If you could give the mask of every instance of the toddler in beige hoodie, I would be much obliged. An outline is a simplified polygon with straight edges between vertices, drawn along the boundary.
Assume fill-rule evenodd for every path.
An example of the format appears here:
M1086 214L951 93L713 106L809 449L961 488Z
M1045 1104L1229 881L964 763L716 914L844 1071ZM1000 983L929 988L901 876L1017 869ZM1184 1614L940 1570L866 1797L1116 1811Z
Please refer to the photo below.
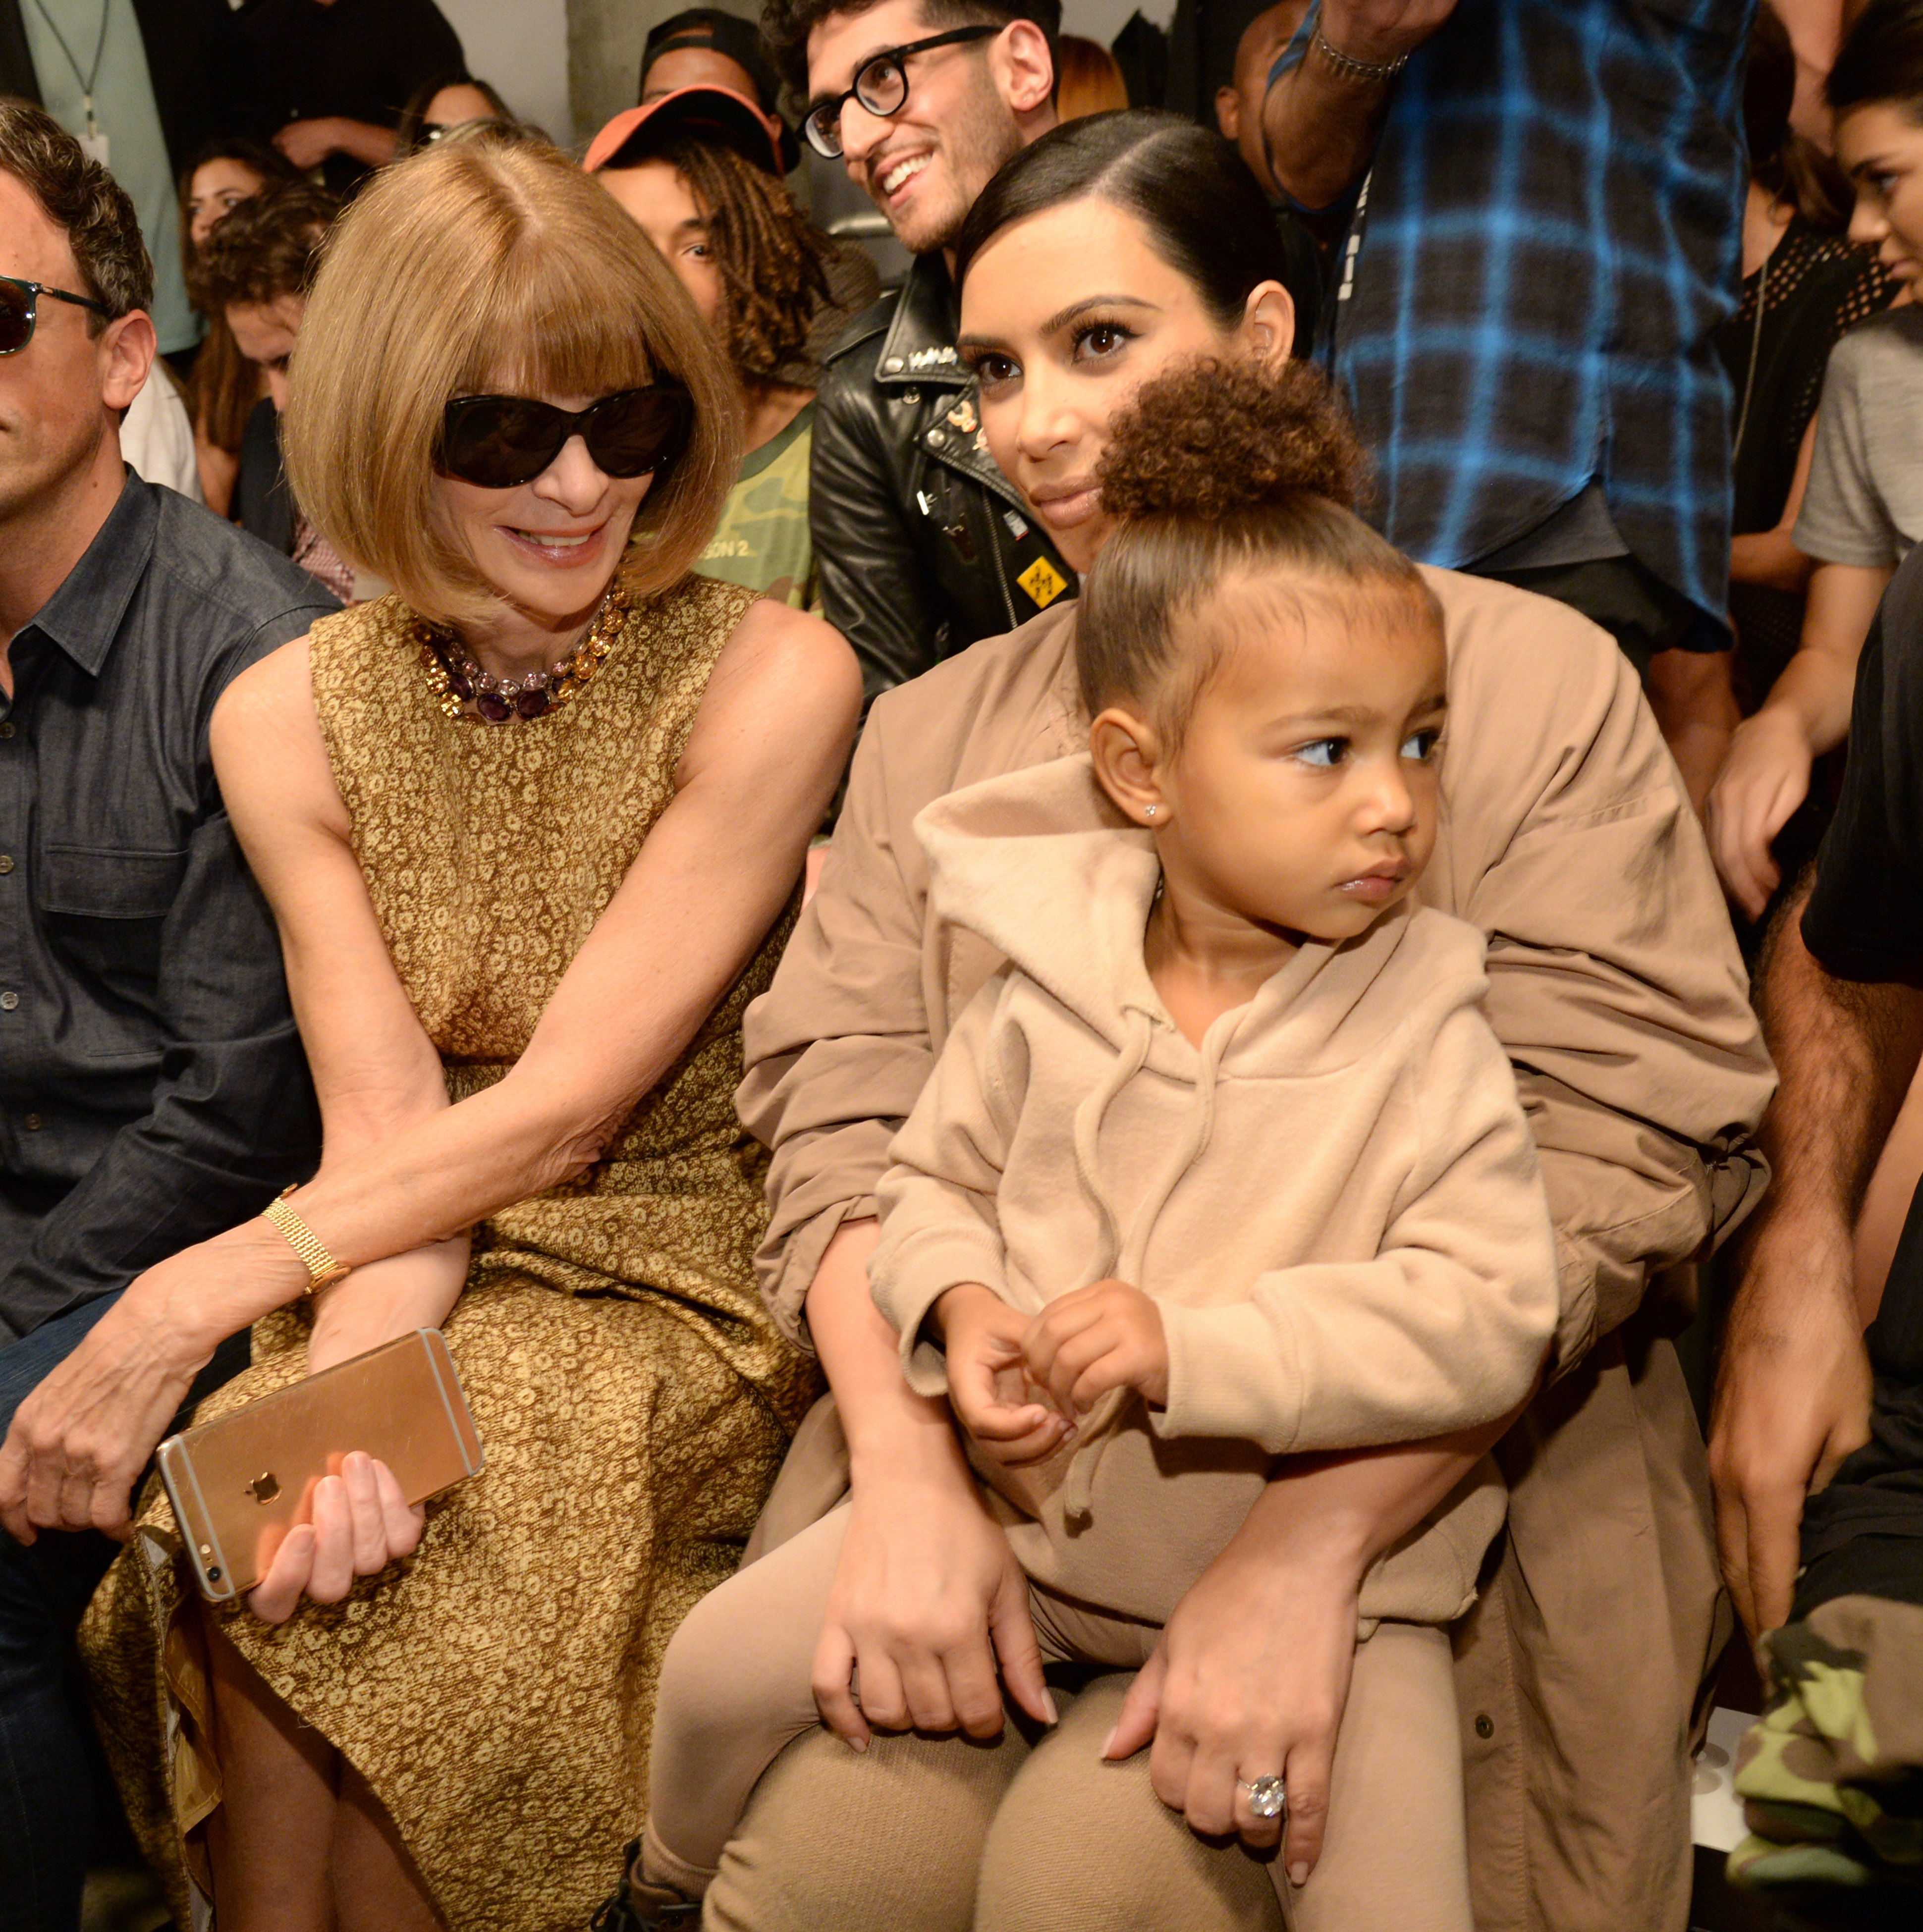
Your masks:
M929 806L916 821L940 910L1006 958L961 1017L894 1148L870 1281L917 1390L945 1394L1026 1574L1044 1655L1063 1662L1138 1667L1184 1593L1239 1528L1280 1456L1434 1437L1505 1415L1533 1387L1558 1306L1551 1226L1509 1060L1481 1015L1483 938L1469 926L1406 902L1433 846L1447 689L1441 614L1415 568L1338 503L1349 445L1300 430L1230 475L1201 412L1228 379L1218 370L1167 378L1143 392L1104 464L1103 508L1122 520L1085 584L1077 644L1090 753L978 784ZM698 1894L711 1875L754 1779L815 1711L807 1670L841 1532L833 1516L740 1574L700 1606L672 1645L661 1684L645 1861L649 1876ZM1379 1621L1423 1628L1403 1697L1453 1706L1444 1625L1465 1611L1504 1505L1489 1464L1378 1564L1364 1585L1358 1683ZM1383 1852L1408 1855L1408 1811L1443 1814L1427 1924L1468 1931L1458 1759L1454 1722L1415 1723L1391 1737L1338 1736L1354 1833L1363 1808L1402 1822ZM1257 1818L1286 1802L1280 1766L1242 1767L1238 1796ZM1344 1924L1376 1923L1359 1898Z

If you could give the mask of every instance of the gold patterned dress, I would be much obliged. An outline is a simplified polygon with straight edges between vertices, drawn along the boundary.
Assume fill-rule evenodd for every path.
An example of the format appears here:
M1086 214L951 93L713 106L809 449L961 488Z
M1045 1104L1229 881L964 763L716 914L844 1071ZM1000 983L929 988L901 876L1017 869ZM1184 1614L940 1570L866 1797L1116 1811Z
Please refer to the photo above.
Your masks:
M770 980L791 911L682 1055L580 1181L501 1210L478 1228L467 1286L444 1328L486 1451L485 1470L433 1505L418 1552L331 1608L308 1605L278 1628L238 1610L219 1613L223 1631L283 1700L346 1754L391 1813L453 1932L576 1932L619 1877L620 1846L640 1826L657 1673L669 1637L696 1599L732 1573L794 1425L815 1390L810 1367L777 1334L755 1292L751 1261L764 1225L762 1154L735 1119L743 1010ZM695 577L631 612L605 665L570 705L500 728L441 716L408 638L413 614L392 597L317 622L311 637L312 682L326 748L388 950L458 1100L501 1078L518 1057L560 980L672 796L672 778L715 662L752 595ZM195 1828L218 1801L218 1770L205 1743L206 1684L192 1617L182 1617L172 1513L157 1490L87 1615L81 1637L102 1734L144 1848L167 1874L183 1928L206 1872ZM302 1376L306 1327L299 1307L255 1325L251 1369L201 1406L206 1420Z

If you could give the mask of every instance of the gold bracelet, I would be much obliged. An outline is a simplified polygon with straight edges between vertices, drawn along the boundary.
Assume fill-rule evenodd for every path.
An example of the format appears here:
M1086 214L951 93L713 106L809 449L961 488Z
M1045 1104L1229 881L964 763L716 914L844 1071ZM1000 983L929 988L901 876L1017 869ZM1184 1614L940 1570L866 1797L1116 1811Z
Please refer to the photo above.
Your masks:
M311 1296L350 1274L352 1265L338 1262L286 1199L295 1190L291 1184L263 1210L261 1217L269 1221L287 1241L308 1270L309 1280L302 1294Z

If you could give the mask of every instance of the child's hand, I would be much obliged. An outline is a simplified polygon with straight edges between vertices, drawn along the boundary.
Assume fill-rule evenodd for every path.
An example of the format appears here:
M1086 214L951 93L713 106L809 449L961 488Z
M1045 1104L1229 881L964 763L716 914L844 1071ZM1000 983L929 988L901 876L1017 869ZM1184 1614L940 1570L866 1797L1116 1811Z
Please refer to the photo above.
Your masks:
M1030 1379L1047 1390L1057 1406L1067 1415L1085 1414L1104 1392L1123 1386L1135 1388L1151 1403L1165 1404L1167 1394L1168 1358L1165 1332L1157 1304L1140 1289L1111 1278L1053 1300L1028 1327L1021 1338L1020 1349Z
M979 1284L960 1284L943 1292L930 1310L930 1319L944 1340L951 1405L963 1427L991 1460L1011 1466L1041 1460L1058 1448L1071 1427L1064 1417L1034 1399L1023 1372L1021 1340L1029 1319Z

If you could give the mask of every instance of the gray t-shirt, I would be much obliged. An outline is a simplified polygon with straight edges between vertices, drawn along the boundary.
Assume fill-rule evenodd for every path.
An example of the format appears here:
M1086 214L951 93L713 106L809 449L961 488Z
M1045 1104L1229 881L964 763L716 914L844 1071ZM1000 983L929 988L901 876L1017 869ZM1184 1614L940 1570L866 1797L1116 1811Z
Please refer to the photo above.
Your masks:
M1797 548L1820 562L1870 567L1897 566L1923 536L1923 308L1907 305L1881 314L1843 336L1830 353L1820 404L1811 472L1792 536Z

